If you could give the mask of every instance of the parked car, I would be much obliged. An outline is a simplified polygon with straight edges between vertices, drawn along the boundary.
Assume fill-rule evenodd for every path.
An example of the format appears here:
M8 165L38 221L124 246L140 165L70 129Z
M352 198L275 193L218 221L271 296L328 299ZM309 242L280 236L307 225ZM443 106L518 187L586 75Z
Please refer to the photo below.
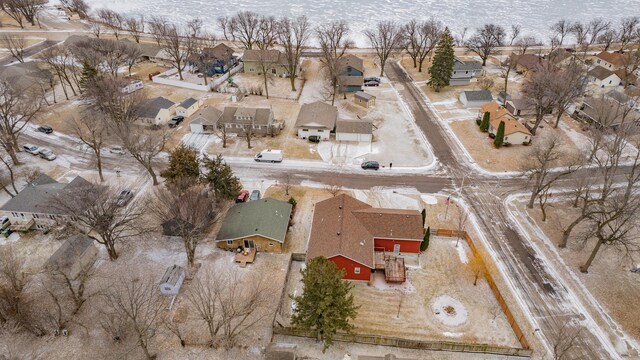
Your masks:
M378 170L379 168L380 167L378 162L376 161L366 161L361 164L361 168L364 169L369 169Z
M116 205L120 207L124 207L125 206L131 201L133 197L133 192L130 190L126 189L121 191L116 202Z
M248 190L243 189L237 197L235 202L238 203L246 202L248 199L250 195Z
M39 150L39 155L40 157L49 161L52 161L56 159L57 157L52 151L48 149L43 148Z
M319 143L321 139L322 138L318 135L312 135L308 137L308 140L313 143Z
M0 234L4 236L6 238L8 238L14 231L9 228L3 229L5 230L0 231Z
M179 116L175 116L168 122L168 126L171 128L177 127L184 119L184 116L178 115Z
M109 152L114 154L123 155L125 154L124 148L120 146L114 146L109 149Z
M365 83L368 82L374 81L380 83L380 78L373 76L369 77L365 77L364 80Z
M52 127L48 125L42 125L37 128L38 133L39 132L41 132L47 134L51 134L53 131Z
M31 144L26 144L22 146L24 151L33 155L39 155L40 148L38 146Z
M253 190L251 193L249 200L251 201L255 201L260 200L261 196L261 192L258 190Z
M379 86L380 84L380 82L378 81L368 81L364 83L364 86Z

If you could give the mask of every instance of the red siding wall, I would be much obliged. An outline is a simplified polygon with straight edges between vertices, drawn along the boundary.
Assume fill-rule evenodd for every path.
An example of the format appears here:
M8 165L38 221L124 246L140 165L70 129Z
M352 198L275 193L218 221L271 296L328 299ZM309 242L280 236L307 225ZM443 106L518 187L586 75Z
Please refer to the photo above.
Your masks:
M380 248L384 248L385 251L392 252L394 251L394 244L400 244L400 252L415 253L419 253L421 241L411 240L403 240L383 239L376 238L374 241L374 246L376 249Z
M333 262L341 269L345 269L345 274L344 279L355 280L362 280L369 281L371 276L371 269L363 265L342 256L335 256L328 259ZM360 268L360 274L355 274L355 270L356 266Z

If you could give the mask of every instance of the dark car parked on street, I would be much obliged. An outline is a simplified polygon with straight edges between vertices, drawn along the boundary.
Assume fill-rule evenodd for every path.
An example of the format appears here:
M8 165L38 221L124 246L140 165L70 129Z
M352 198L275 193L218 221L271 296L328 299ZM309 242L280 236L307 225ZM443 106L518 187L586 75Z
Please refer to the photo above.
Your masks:
M117 206L122 207L126 206L132 199L133 197L133 192L130 190L122 190L119 195L116 204Z
M48 125L42 125L37 128L38 133L39 132L41 132L47 134L51 134L53 131L52 127Z
M379 168L380 167L378 162L376 161L366 161L361 164L361 168L364 169L369 169L378 170Z

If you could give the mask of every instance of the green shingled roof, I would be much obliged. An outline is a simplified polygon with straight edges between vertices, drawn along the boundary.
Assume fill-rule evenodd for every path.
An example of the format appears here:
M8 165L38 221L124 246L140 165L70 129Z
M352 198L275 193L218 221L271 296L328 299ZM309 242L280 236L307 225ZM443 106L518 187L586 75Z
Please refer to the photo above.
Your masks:
M289 223L292 206L288 203L271 198L264 198L259 200L236 204L229 209L217 237L217 241L222 241L236 239L253 235L259 235L270 238L283 243Z

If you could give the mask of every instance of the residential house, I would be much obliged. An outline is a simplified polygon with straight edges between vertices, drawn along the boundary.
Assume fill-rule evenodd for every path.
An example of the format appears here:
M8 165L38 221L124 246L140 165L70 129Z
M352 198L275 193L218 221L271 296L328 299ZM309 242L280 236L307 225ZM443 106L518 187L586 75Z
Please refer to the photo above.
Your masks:
M494 100L490 91L486 90L476 90L474 91L465 91L460 94L459 99L466 108L476 107L480 107Z
M363 91L359 91L354 94L354 103L355 103L366 108L369 108L375 105L376 97L373 95L366 93Z
M535 103L531 100L527 98L520 98L516 99L508 100L506 104L506 108L512 115L517 116L535 116L536 112L536 108Z
M488 133L493 137L497 134L497 130L501 122L505 122L504 144L526 144L530 143L532 136L528 129L521 123L506 109L502 107L496 102L488 103L480 109L479 115L482 117L484 113L489 112L490 116Z
M176 106L176 115L184 116L185 118L190 116L196 112L200 107L201 103L200 101L193 98L188 98Z
M144 83L140 80L132 80L120 88L123 93L129 94L142 89L144 88Z
M34 227L40 230L44 230L53 226L57 223L69 222L74 217L54 205L54 199L61 196L72 196L75 191L89 191L93 186L91 183L79 176L75 177L70 183L60 183L46 175L42 174L38 178L28 185L14 197L10 199L0 208L0 216L7 216L11 223L11 229L17 231L27 231Z
M204 48L200 54L193 54L190 58L190 64L197 66L201 63L206 66L207 76L213 76L217 74L224 74L239 63L238 57L234 55L234 50L222 42L214 47L210 48Z
M160 289L161 294L166 295L177 295L183 283L187 273L184 268L174 264L174 265L167 268L159 283Z
M348 141L367 142L371 142L373 137L373 125L371 121L340 120L336 121L336 128L335 132L337 141Z
M548 65L548 61L539 56L532 54L523 54L521 55L511 54L511 66L515 69L517 73L527 75L525 74L531 71L535 71L537 67Z
M627 62L626 55L618 52L612 52L602 51L596 55L595 64L598 66L606 69L612 71L618 70L624 68Z
M596 86L604 88L604 87L619 86L622 81L618 75L612 71L600 66L597 66L592 69L587 74L590 78L591 82Z
M283 124L274 119L273 111L269 108L232 107L230 106L224 108L222 115L218 121L218 128L224 127L227 133L244 134L249 131L256 135L278 135L282 129Z
M40 92L50 90L52 82L54 78L53 74L47 69L43 63L36 61L26 61L28 62L14 64L0 67L0 81L10 85L13 90L17 92L22 93L29 91Z
M98 255L98 250L93 239L85 235L77 234L66 239L63 243L46 262L45 267L50 270L62 273L68 278L73 280L90 269L93 265Z
M630 96L620 91L616 90L611 90L605 94L605 97L616 101L621 105L626 106L633 109L636 109L636 111L640 111L640 104L637 100Z
M628 104L623 104L616 100L609 97L595 98L597 97L585 97L582 106L578 112L578 116L593 124L598 127L612 128L616 128L623 124L640 124L640 113Z
M260 251L280 253L283 251L286 234L290 223L292 204L267 197L259 200L235 204L228 211L215 240L219 248L235 251L239 247Z
M568 49L564 48L557 48L550 53L544 56L543 58L548 61L555 65L561 66L568 65L570 62L575 60L575 55L574 57L573 52Z
M314 204L315 205L306 258L307 262L316 257L322 256L333 262L344 271L344 279L370 281L372 271L377 270L384 271L387 281L402 283L405 279L404 259L400 256L405 253L412 254L419 253L424 234L424 228L420 211L414 210L375 208L346 194L342 194Z
M627 87L631 85L636 85L637 81L637 77L634 73L627 71L623 68L624 69L619 69L614 71L614 74L618 76L620 79L620 85L623 86Z
M243 73L262 74L264 65L264 70L269 74L280 77L289 77L288 68L288 63L284 54L278 50L245 50L242 60L244 64Z
M176 105L174 102L163 97L155 97L147 101L139 106L139 112L140 118L143 122L159 126L167 124L175 112Z
M338 78L338 83L342 92L346 93L351 92L356 92L361 90L364 83L364 67L363 60L354 55L349 54L339 58L337 65L339 75Z
M219 110L213 107L205 106L204 108L200 108L193 116L193 119L190 123L190 129L192 133L196 133L209 134L215 133L217 126L218 122L222 115L222 111Z
M306 139L311 135L320 136L320 140L330 140L330 132L334 131L337 119L338 111L336 107L320 101L305 104L301 107L294 127L297 129L297 136L302 139Z
M451 79L450 80L450 85L454 86L459 85L465 85L469 84L472 78L479 76L482 72L482 64L477 61L463 61L457 57L454 57L454 67Z

